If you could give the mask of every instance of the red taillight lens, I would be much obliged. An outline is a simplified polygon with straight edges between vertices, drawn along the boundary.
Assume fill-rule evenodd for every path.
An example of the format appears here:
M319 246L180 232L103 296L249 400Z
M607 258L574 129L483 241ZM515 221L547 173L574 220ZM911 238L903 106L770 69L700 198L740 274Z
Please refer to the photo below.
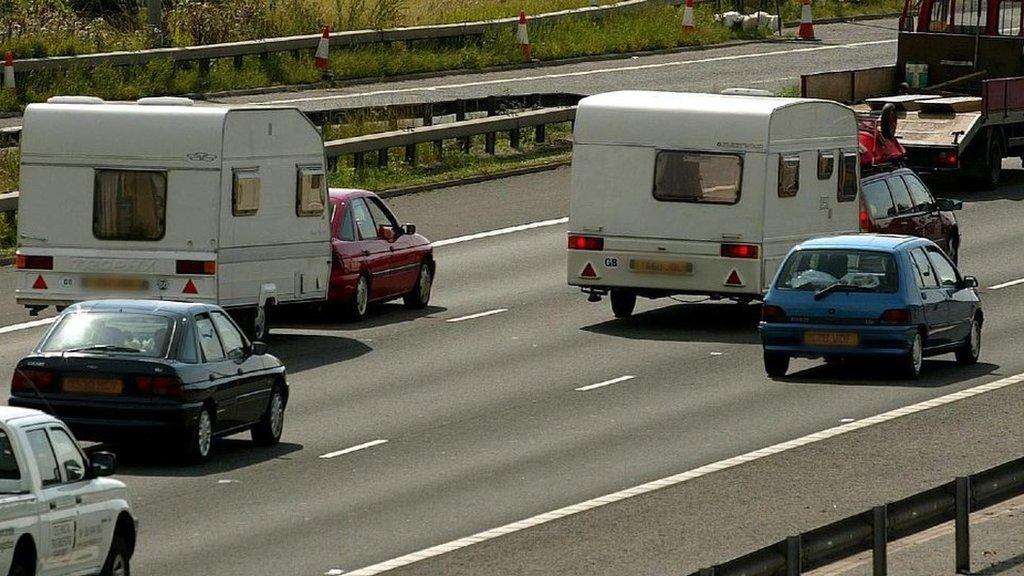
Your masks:
M12 376L11 387L12 392L26 391L31 392L48 390L52 388L55 380L55 375L51 372L42 370L26 369L16 369Z
M881 316L881 322L886 324L901 325L909 325L911 322L911 312L907 309L891 309L885 311Z
M141 393L175 397L179 397L184 395L183 384L178 378L161 376L137 376L135 382L137 391Z
M872 232L872 227L869 215L867 210L861 209L859 216L860 230L863 232Z
M53 268L53 256L37 256L18 254L16 257L16 268L21 269L52 270Z
M214 275L216 272L216 261L177 260L176 265L176 273L180 275Z
M773 321L777 322L786 320L786 313L781 307L774 305L766 305L768 304L762 306L762 321Z
M745 244L721 244L721 256L724 257L733 258L756 259L758 256L759 251L757 245Z
M603 250L604 239L600 237L593 237L569 234L568 239L568 249L573 250L584 250L599 251Z
M953 168L957 167L959 162L957 150L944 150L936 153L935 160L940 166Z

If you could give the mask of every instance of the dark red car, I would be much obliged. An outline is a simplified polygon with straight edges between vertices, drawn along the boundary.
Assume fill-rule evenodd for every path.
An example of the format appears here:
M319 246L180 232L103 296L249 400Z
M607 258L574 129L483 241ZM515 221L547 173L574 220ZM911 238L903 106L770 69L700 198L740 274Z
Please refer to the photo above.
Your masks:
M958 223L953 212L962 208L962 202L949 199L935 199L927 187L912 170L904 168L892 171L873 174L862 179L862 186L860 223L861 231L866 232L907 235L927 238L942 248L953 262L957 263L961 239Z
M369 303L402 298L409 308L424 308L428 304L434 277L435 265L430 241L417 233L414 224L400 224L386 204L374 193L361 190L331 189L329 194L332 208L332 256L333 260L328 301L338 307L347 319L356 321L365 317Z

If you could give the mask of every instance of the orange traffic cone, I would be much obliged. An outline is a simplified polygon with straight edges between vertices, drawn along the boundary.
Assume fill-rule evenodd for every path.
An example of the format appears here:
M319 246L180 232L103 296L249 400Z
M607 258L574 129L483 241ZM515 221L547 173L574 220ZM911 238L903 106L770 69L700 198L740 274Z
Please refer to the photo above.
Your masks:
M521 11L519 17L519 21L517 29L517 41L520 47L524 60L529 61L532 59L532 53L528 35L527 22L527 17L525 11Z
M15 79L14 60L12 51L7 51L5 55L3 78L3 88L16 89Z
M803 40L815 40L813 25L813 20L811 8L811 0L803 0L800 25L798 32L798 39Z
M316 68L322 71L327 71L329 68L329 42L331 30L331 27L328 25L323 27L322 35L319 41L315 54L314 64Z
M684 33L691 33L695 30L694 15L694 0L686 0L682 20L682 28Z

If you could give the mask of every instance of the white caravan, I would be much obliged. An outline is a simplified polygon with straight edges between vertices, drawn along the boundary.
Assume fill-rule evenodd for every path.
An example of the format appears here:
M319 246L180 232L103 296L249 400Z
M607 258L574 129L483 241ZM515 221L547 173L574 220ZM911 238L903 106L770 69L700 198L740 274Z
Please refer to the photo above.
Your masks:
M635 91L620 91L588 97L579 102L574 132L567 268L568 284L582 287L593 302L610 293L614 314L621 317L631 315L638 295L651 298L682 294L747 301L761 298L783 258L794 245L812 237L859 231L859 179L857 126L853 110L831 101L747 96Z
M111 104L95 98L61 97L26 108L21 139L22 159L16 299L35 313L51 304L59 308L86 299L114 297L145 298L215 303L232 310L253 338L260 339L266 330L266 306L326 300L330 269L329 216L326 207L325 156L321 136L304 115L294 108L193 106L190 100L179 98L148 98L133 104Z

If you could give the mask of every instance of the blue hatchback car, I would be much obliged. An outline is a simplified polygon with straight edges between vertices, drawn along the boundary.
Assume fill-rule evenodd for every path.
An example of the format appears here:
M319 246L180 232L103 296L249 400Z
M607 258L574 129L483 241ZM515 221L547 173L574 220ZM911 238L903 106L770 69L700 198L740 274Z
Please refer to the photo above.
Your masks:
M770 377L784 376L792 357L823 358L829 363L855 357L881 357L893 363L905 377L916 378L920 373L924 357L953 352L960 364L974 364L979 357L983 316L975 277L963 276L940 248L927 239L890 235L853 235L809 240L793 249L780 267L765 299L759 328L763 344L765 369Z

